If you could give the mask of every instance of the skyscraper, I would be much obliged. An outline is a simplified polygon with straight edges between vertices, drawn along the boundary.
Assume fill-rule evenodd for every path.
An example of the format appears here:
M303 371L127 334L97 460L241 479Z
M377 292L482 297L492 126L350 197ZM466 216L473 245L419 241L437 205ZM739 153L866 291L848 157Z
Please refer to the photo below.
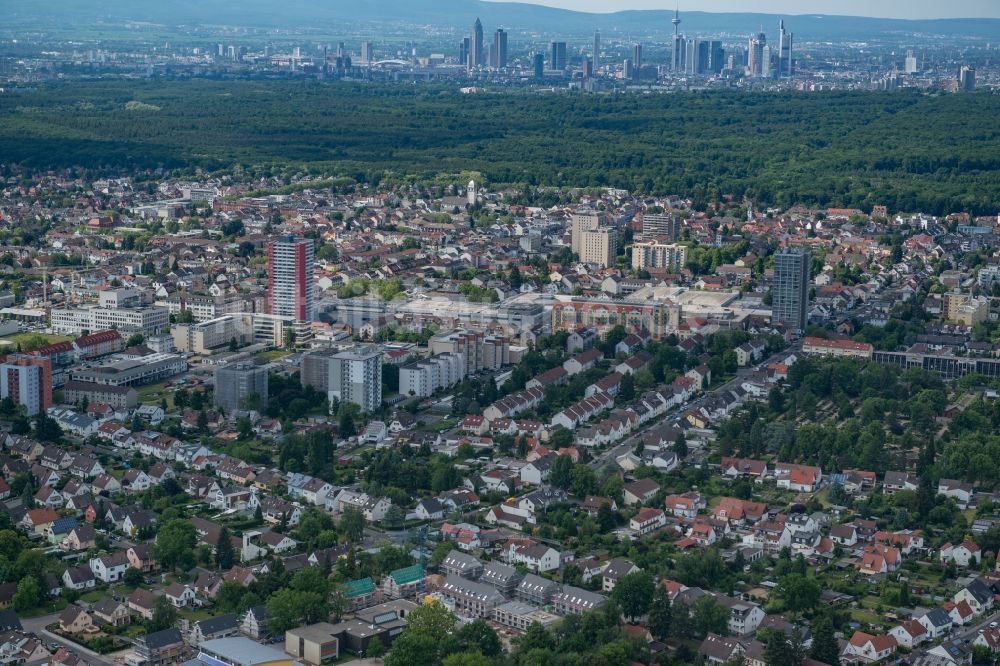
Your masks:
M508 36L506 32L503 28L498 28L494 34L493 51L493 61L490 65L495 69L503 69L507 67L508 51Z
M567 59L566 55L567 51L565 42L560 42L552 41L550 47L550 69L558 71L562 71L566 69Z
M726 55L721 41L714 40L709 43L709 61L708 70L715 74L719 74L726 66Z
M377 352L355 350L335 354L329 361L328 397L332 407L335 401L356 403L364 413L368 413L376 410L381 406L382 398L381 355Z
M914 55L913 50L908 50L905 60L904 72L909 75L917 73L918 71L917 59Z
M214 404L231 414L235 411L255 407L248 403L247 397L255 394L256 409L262 411L268 404L268 374L265 366L249 363L236 363L217 367L214 373L215 388L214 393Z
M459 55L459 62L468 68L470 57L470 51L471 41L470 37L464 37L461 42L459 48L460 48Z
M374 61L374 51L373 42L367 41L362 43L361 52L361 61L364 63L369 64Z
M583 238L584 233L598 229L605 219L603 213L595 210L582 210L572 214L571 241L571 250L578 255L582 254Z
M680 235L681 224L679 217L669 214L654 214L644 213L642 219L642 235L644 240L659 237L665 237L671 240L677 240Z
M543 53L539 52L534 54L533 59L534 77L540 79L544 77L545 65L545 58Z
M749 77L759 78L767 75L769 70L769 63L764 63L765 49L767 43L765 34L761 32L751 36L748 43L748 65L747 69Z
M10 399L16 405L25 407L25 415L30 416L45 412L52 404L52 361L48 358L19 354L5 357L0 364L0 397Z
M643 45L641 43L633 45L632 56L633 65L637 71L642 68L643 62Z
M481 67L485 65L484 36L482 22L477 18L470 39L470 43L468 69L472 69Z
M595 74L599 70L600 66L601 36L599 30L596 30L594 34L593 56L592 63L592 70Z
M811 263L811 253L800 248L785 248L775 253L774 280L772 290L772 322L783 324L799 332L804 331L807 323L809 282Z
M615 258L617 254L617 233L614 228L604 227L593 230L586 231L582 234L580 262L594 264L604 268L615 265Z
M683 56L682 52L683 48L681 44L681 37L679 33L679 26L681 22L679 15L679 7L676 8L674 17L671 21L674 27L671 67L674 72L679 71L682 65L681 60Z
M793 55L793 34L786 32L783 19L779 24L779 41L778 64L778 78L789 78L794 74Z
M281 237L271 242L268 247L268 269L269 273L268 306L271 314L293 318L300 321L313 321L315 312L313 294L314 243L312 239L300 239L290 235Z
M959 72L958 81L958 89L961 91L971 92L975 90L976 84L976 69L968 66L962 66Z

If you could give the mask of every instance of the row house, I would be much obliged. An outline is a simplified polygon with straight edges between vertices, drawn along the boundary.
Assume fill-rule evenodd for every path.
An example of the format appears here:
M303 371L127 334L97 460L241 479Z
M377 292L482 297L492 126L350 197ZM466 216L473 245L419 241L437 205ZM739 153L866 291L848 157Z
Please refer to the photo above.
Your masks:
M614 407L614 399L606 393L596 393L561 411L552 417L550 424L552 428L561 426L571 430L592 419L599 414Z
M544 390L537 388L526 388L526 389L505 397L493 403L484 410L483 416L491 422L500 418L511 417L519 413L533 408L540 404L544 397Z
M453 601L456 607L463 610L467 614L476 618L487 618L492 616L493 609L507 601L505 597L493 587L485 583L478 582L461 577L449 575L438 590L440 594Z

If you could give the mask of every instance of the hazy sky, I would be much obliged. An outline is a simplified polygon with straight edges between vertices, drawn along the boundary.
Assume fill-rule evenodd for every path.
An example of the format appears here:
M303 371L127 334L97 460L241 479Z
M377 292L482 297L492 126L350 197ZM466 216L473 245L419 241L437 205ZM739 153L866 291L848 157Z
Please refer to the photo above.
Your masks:
M932 18L981 17L1000 18L1000 0L762 0L680 0L680 11L695 10L714 12L747 12L778 13L790 15L816 13L879 17L922 19ZM675 0L530 0L532 4L539 4L583 11L608 12L629 9L674 9Z

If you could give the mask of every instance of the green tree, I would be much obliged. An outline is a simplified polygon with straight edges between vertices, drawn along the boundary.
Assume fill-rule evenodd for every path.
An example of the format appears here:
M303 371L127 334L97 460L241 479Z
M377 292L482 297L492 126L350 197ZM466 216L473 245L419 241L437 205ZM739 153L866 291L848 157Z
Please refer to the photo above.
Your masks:
M573 462L569 455L557 455L551 465L549 473L549 482L554 486L565 490L569 488L572 482Z
M835 636L833 623L828 616L824 615L817 618L812 625L813 641L810 654L813 659L834 666L840 666L839 656L840 652L839 646Z
M241 601L247 593L246 588L238 582L230 580L223 582L219 589L215 599L216 608L223 612L236 612L240 607Z
M287 630L298 626L303 623L310 624L322 621L328 616L329 610L325 599L320 593L312 591L304 591L285 588L277 591L268 598L266 604L268 628L274 634L283 635Z
M477 652L488 657L498 657L502 652L502 645L499 637L494 629L482 619L478 619L463 626L458 633L458 639L462 649L466 651Z
M27 576L20 579L17 586L17 590L12 599L12 604L15 610L20 611L28 610L37 606L42 602L42 591L37 578L34 576Z
M471 651L452 654L444 658L441 666L494 666L494 662L489 658L480 653Z
M408 623L402 633L394 642L385 660L385 666L436 666L442 662L445 656L457 650L457 640L453 633L457 618L440 603L430 603L419 607L410 613Z
M649 611L654 595L654 582L651 574L641 570L623 576L615 585L612 596L620 607L624 615L634 621L636 619L644 615Z
M668 594L664 586L658 585L655 590L649 611L649 616L647 625L653 637L660 641L665 641L668 637L670 632L672 611L671 602Z
M436 568L440 566L449 553L457 547L456 542L449 540L443 540L435 546L431 556L431 565Z
M158 531L154 551L156 558L164 568L186 570L194 566L195 559L194 550L198 540L194 526L186 519L174 519L163 525Z
M366 523L364 515L360 510L353 507L347 507L342 514L340 524L341 531L350 542L355 543L359 542L364 533Z
M230 531L227 526L223 525L220 529L218 539L215 550L215 562L217 567L221 570L229 570L236 562L236 557L235 550L232 544Z
M40 413L36 418L35 425L35 435L40 441L56 443L62 441L63 433L62 429L56 421L44 413Z
M137 587L143 584L144 578L142 571L134 567L129 567L123 575L122 580L125 585L132 587Z
M819 603L821 588L814 580L805 575L798 573L790 573L781 577L775 590L775 598L780 601L784 610L799 613L813 609Z
M624 403L634 400L636 392L635 387L635 379L631 373L624 376L621 381L618 396L617 394L618 402Z
M173 627L177 620L178 614L176 609L170 601L164 596L161 596L156 599L152 616L147 625L147 632L152 633Z
M722 635L726 635L728 631L729 610L717 602L715 598L710 595L705 595L695 603L693 617L694 625L698 636L703 637L709 633L714 633Z

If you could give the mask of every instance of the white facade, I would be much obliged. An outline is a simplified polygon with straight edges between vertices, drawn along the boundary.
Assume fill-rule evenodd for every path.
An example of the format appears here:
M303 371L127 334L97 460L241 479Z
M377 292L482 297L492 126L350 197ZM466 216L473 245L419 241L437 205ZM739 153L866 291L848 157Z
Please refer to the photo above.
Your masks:
M438 355L400 368L399 383L399 391L401 395L411 395L421 397L428 397L440 388L448 388L460 382L465 376L464 356L456 353L447 353Z
M57 334L78 335L91 332L114 329L121 331L141 332L144 336L158 334L169 325L169 312L166 308L154 307L127 309L95 307L57 310L51 312L52 331Z
M329 398L331 405L336 401L358 404L365 413L373 412L381 406L382 396L381 355L376 352L351 351L338 354L332 357L329 367Z

